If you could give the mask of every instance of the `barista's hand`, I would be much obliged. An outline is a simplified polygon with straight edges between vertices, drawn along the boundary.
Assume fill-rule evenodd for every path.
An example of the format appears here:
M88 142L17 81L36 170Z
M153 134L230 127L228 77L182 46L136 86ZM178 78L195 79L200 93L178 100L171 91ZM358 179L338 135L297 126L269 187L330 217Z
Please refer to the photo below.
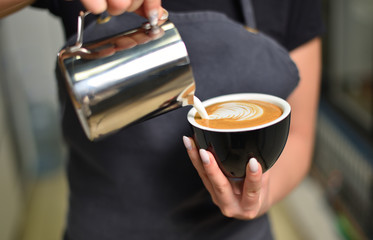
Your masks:
M221 211L225 216L245 220L253 219L263 214L269 209L268 192L269 173L262 174L262 170L261 166L256 159L252 158L247 165L245 180L237 181L230 181L223 173L220 169L215 159L211 153L202 149L198 151L194 142L191 138L183 137L183 140L189 156L192 162L203 182L210 194L214 203L219 207Z
M162 15L161 0L81 0L82 4L84 5L87 10L95 14L99 14L107 10L110 15L117 15L121 14L126 11L131 12L135 12L138 14L147 18L154 13L158 13L159 18Z

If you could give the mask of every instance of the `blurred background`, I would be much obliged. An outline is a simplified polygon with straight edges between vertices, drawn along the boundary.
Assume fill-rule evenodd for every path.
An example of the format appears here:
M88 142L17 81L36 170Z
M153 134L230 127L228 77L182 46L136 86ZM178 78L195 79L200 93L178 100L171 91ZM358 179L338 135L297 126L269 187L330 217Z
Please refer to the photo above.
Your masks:
M337 239L346 240L373 239L373 106L373 0L324 0L324 15L327 31L323 39L323 73L322 96L320 102L314 160L311 173L288 197L274 207L270 212L275 233L278 240L306 239L304 240ZM63 44L62 28L58 20L45 11L27 8L0 21L0 240L61 240L65 222L68 192L64 169L65 163L65 150L61 137L54 70L56 55Z

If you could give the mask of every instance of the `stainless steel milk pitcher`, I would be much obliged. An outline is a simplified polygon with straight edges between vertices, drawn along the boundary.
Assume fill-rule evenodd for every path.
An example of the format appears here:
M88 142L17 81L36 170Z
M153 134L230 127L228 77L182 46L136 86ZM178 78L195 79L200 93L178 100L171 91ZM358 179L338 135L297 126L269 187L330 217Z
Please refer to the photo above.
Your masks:
M58 65L64 76L71 99L85 133L90 140L94 140L115 132L124 127L150 118L185 105L192 104L195 88L195 84L186 47L173 23L168 20L160 22L158 26L151 26L148 22L137 28L87 44L83 43L84 25L85 12L78 17L78 28L76 44L60 51L58 55Z

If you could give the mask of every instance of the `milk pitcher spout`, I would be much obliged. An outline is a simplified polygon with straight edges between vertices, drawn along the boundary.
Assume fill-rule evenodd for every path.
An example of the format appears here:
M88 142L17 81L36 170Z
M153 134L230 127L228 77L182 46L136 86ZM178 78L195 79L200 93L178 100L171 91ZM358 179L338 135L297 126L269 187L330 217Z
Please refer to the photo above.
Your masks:
M84 27L84 18L87 13L82 13L78 19L78 30L76 44L60 51L58 55L58 65L66 83L69 94L82 126L89 140L95 140L115 132L125 127L148 119L169 111L192 103L195 90L195 83L186 47L175 26L170 20L160 21L156 30L147 22L140 27L123 32L114 36L110 36L100 40L87 43L83 43Z

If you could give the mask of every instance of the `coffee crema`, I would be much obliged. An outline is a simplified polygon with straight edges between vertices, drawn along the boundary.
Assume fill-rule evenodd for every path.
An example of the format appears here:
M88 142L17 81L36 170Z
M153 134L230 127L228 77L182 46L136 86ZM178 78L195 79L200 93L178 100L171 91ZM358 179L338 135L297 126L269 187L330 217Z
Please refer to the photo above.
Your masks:
M209 116L209 119L204 119L197 113L195 116L195 121L199 124L206 127L218 129L232 129L247 128L265 124L270 122L276 119L282 115L282 109L276 105L271 103L258 100L240 100L238 101L229 101L217 103L211 105L206 107L206 110Z

